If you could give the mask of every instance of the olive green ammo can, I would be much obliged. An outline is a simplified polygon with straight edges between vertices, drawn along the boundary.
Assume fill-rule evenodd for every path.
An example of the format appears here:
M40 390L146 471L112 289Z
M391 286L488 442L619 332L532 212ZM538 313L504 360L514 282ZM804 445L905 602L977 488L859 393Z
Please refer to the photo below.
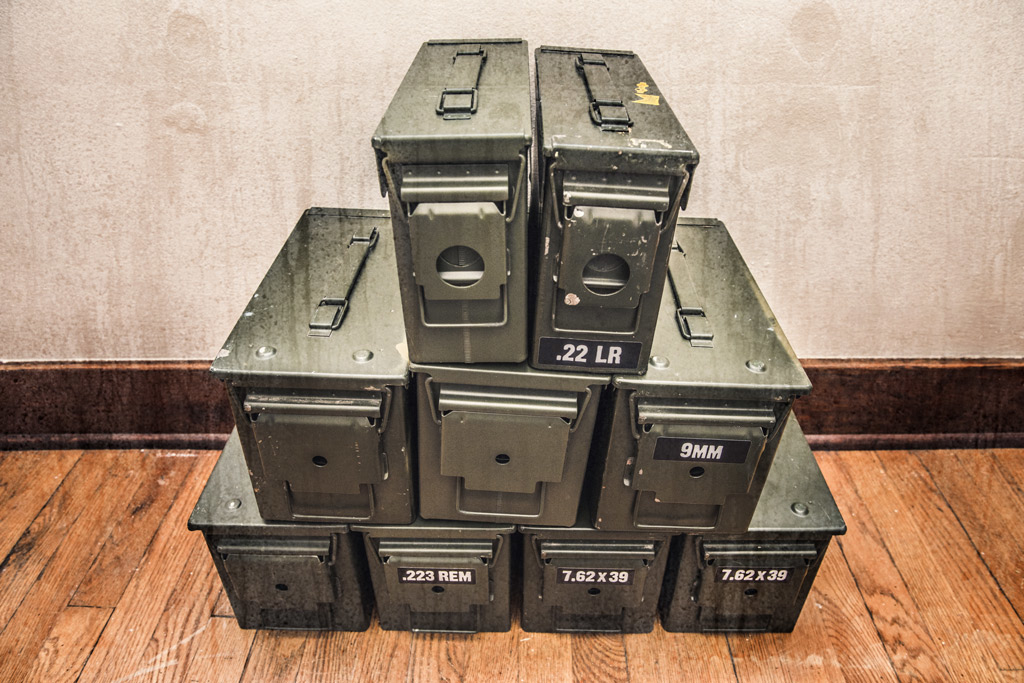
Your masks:
M528 167L532 134L527 43L520 40L430 41L421 47L371 140L377 155L382 192L389 196L410 359L416 362L448 363L519 362L527 357L527 267Z
M225 382L261 513L267 520L409 522L415 517L411 461L412 416L407 409L409 373L388 214L380 211L311 208L302 216L213 363L212 373Z
M678 213L686 204L698 153L638 56L630 52L544 47L536 50L538 151L535 205L540 207L536 304L530 364L536 368L640 374L646 370Z
M601 395L610 378L602 375L581 375L534 370L525 363L510 365L413 365L417 387L418 466L421 515L427 519L452 519L571 526L576 520Z
M673 544L660 606L662 624L665 630L678 632L749 631L791 632L794 628L832 537L846 533L846 526L796 419L788 422L761 498L747 533L733 535L689 534L678 537Z
M509 631L510 627L510 596L511 540L515 526L464 522L432 522L418 520L410 525L353 525L353 530L363 534L381 627L386 630L473 632Z
M361 539L344 524L326 523L267 522L260 518L237 432L233 431L189 519L188 529L202 531L239 625L243 628L340 630L361 631L368 627L373 604L371 587Z
M518 527L523 536L523 586L522 629L535 632L566 632L595 631L629 633L649 633L654 625L672 534L640 531L614 532L596 530L590 526L588 516L581 512L576 524L568 528L526 525Z
M647 529L651 530L744 532L756 506L794 399L809 392L812 386L724 225L714 219L680 219L669 263L669 278L646 376L621 375L613 377L611 400L606 403L597 461L595 527L610 530Z

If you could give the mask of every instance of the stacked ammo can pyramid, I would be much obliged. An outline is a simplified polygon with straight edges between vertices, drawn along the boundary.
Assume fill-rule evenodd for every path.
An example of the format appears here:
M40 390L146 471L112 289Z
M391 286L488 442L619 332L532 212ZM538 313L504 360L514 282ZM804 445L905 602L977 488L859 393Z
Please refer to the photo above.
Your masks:
M790 407L811 386L724 225L713 219L681 219L699 155L638 56L628 52L543 47L536 51L536 102L531 96L527 45L522 41L432 41L422 46L372 139L390 212L314 208L304 213L214 362L212 372L225 382L237 426L189 521L203 532L241 627L365 630L375 605L383 629L470 632L507 630L519 595L525 631L650 632L658 615L668 631L787 631L793 628L830 540L846 528Z

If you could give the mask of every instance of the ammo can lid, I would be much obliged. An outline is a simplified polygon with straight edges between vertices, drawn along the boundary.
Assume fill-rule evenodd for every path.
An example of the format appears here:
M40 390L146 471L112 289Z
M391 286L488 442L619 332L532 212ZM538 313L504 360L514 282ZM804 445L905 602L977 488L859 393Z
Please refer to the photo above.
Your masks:
M437 520L429 520L418 517L411 524L399 525L386 525L354 524L350 526L352 530L376 537L385 536L391 537L437 539L472 538L491 538L501 534L509 534L514 532L516 528L514 524Z
M699 154L639 57L632 52L544 46L536 50L538 109L538 131L544 157L558 157L560 165L567 169L678 175L689 173L699 160Z
M250 386L293 388L378 390L385 386L408 384L408 365L405 334L389 214L382 211L311 208L303 214L211 366L212 373L220 379Z
M535 535L541 538L592 541L597 544L603 541L634 541L638 540L659 542L667 542L677 534L673 532L662 532L637 529L626 531L611 531L595 529L592 524L591 511L588 504L584 501L580 506L577 517L573 525L569 527L560 527L532 524L518 525L519 533Z
M578 373L569 373L534 369L525 362L510 364L422 364L413 362L410 367L414 373L428 375L440 382L462 383L529 390L534 389L572 391L581 392L591 386L598 385L603 386L609 384L612 379L610 375Z
M268 522L261 518L246 465L237 430L233 430L188 521L188 529L221 534L276 536L324 535L334 533L346 533L349 528L347 524L323 523Z
M790 416L780 441L767 479L748 529L748 533L798 533L840 535L846 533L846 525L803 433L795 417Z
M378 162L385 155L394 163L460 163L514 161L532 141L532 100L530 92L528 50L524 40L486 40L433 40L422 45L373 135L372 144L378 151Z
M676 243L669 260L669 272L651 350L651 360L646 374L641 376L615 376L614 386L636 389L641 395L670 398L734 398L738 400L785 400L809 393L812 387L808 378L725 226L717 220L683 218L678 221L675 235Z

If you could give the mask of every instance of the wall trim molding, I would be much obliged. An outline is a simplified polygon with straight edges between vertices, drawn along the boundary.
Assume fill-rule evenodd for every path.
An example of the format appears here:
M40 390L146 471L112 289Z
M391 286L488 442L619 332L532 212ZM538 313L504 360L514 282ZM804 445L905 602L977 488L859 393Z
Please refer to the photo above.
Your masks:
M813 447L820 450L856 450L1024 447L1024 359L809 359L802 361L815 388L810 396L797 401L795 411ZM232 422L224 389L208 372L210 361L91 361L77 362L0 363L0 450L31 450L105 448L220 449L231 429Z

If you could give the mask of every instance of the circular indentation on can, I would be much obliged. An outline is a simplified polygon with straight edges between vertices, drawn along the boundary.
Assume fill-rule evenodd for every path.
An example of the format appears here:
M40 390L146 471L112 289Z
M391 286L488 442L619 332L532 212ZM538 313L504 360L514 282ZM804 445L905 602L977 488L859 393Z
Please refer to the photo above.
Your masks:
M621 291L629 281L630 273L629 266L623 258L615 254L609 253L604 253L595 256L588 261L583 270L582 279L585 287L591 292L597 295L610 295Z
M318 467L322 467L326 466L328 462L326 458L320 455L312 457L312 463Z
M758 373L764 373L766 370L766 365L763 361L752 359L746 362L747 369L753 372Z
M480 254L473 248L463 245L457 245L446 248L436 259L436 269L442 281L454 287L468 287L475 284L481 280L485 271L485 264Z
M353 360L357 362L362 363L370 361L373 357L373 353L368 349L359 349L352 354Z
M689 471L689 475L693 478L699 478L705 474L705 468L698 466L694 466Z
M801 502L794 502L791 506L792 512L799 516L807 516L809 513L809 507L805 503Z
M441 593L445 592L445 588L440 585L436 585L431 588L432 592L437 593Z
M596 595L600 594L601 590L596 587L592 587L588 589L587 593L590 595Z
M667 367L671 364L668 358L663 356L652 356L650 359L650 365L655 368L662 369Z
M510 456L506 454L502 453L495 456L495 461L499 464L504 465L510 463Z
M288 586L286 584L282 583L278 583L275 587L278 591L286 591L288 590Z
M756 588L749 588L744 591L744 595L750 598L751 598L757 595L758 591Z
M256 357L260 359L268 359L276 355L277 351L276 347L270 346L260 346L255 352Z
M230 499L225 503L225 507L230 510L235 510L241 507L241 503L240 499Z

